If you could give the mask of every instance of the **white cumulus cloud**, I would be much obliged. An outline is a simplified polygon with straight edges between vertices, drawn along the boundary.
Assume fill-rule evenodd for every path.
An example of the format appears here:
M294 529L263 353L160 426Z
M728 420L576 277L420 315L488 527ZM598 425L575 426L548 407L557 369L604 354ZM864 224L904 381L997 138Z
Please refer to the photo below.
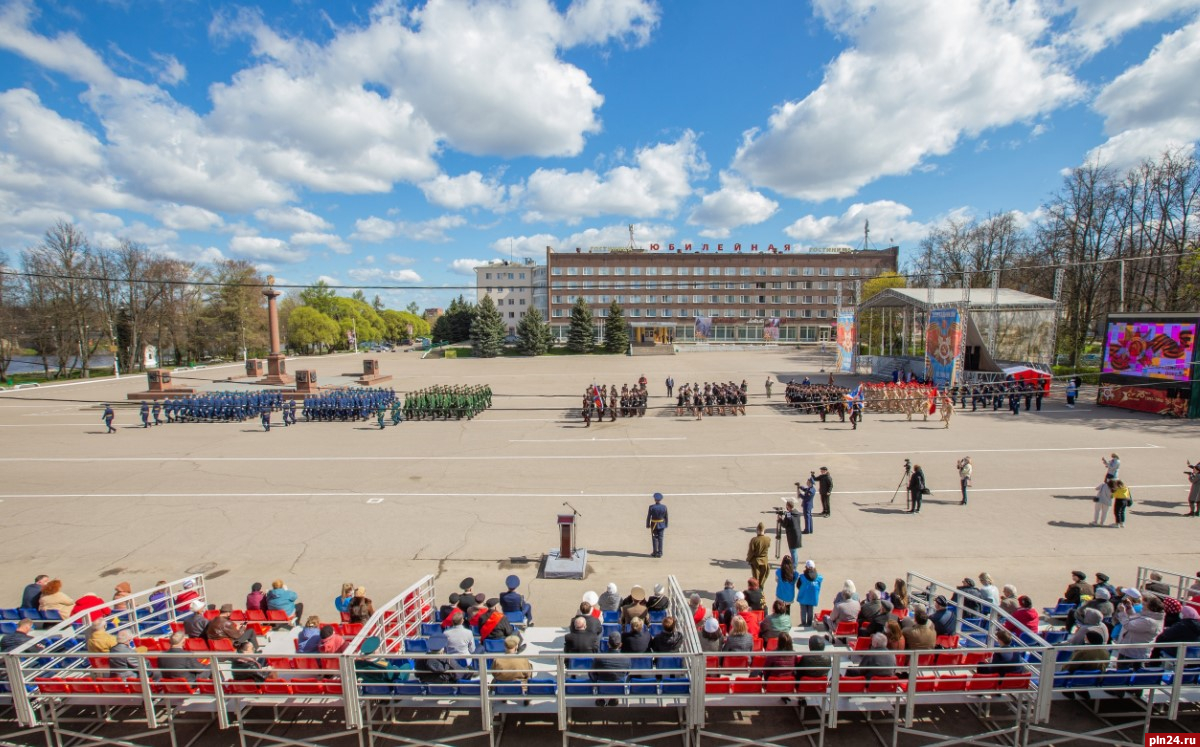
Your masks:
M927 224L909 220L913 212L908 206L892 201L882 200L869 203L857 203L850 206L841 215L820 217L810 214L797 220L784 229L785 234L806 246L861 245L865 221L869 221L873 244L887 242L914 241L923 238L928 232Z
M263 208L254 211L255 218L272 229L283 231L308 231L312 232L326 230L331 228L331 224L320 216L306 210L292 206L287 207Z
M452 215L444 215L430 220L413 222L401 221L392 221L374 216L356 221L355 232L351 235L351 239L375 243L398 237L432 243L443 243L450 240L445 232L465 225L466 221L462 216Z
M168 228L177 230L205 231L222 226L224 221L221 216L214 212L200 207L170 203L160 206L156 211L156 216L161 223Z
M1118 40L1127 32L1149 23L1156 22L1200 9L1199 0L1140 0L1133 2L1126 0L1068 0L1063 10L1073 14L1068 28L1059 41L1068 46L1077 48L1087 55L1095 54Z
M816 0L815 9L837 33L848 38L852 45L829 64L819 87L803 99L782 103L772 114L764 131L749 131L732 165L756 185L770 187L788 196L809 199L845 198L880 176L908 173L929 157L949 153L964 135L972 136L991 128L1026 120L1079 97L1082 87L1059 61L1055 50L1044 43L1048 22L1037 3L994 2L990 0Z
M270 262L293 263L303 261L307 256L303 250L294 249L281 239L257 236L235 236L230 239L229 246L230 254L239 258L263 262Z
M324 245L336 253L341 254L349 254L352 248L338 234L305 231L292 234L288 240L288 244L303 246Z
M475 277L475 273L474 268L486 264L486 260L470 259L466 258L453 260L450 264L448 269L455 274L471 277Z
M387 281L409 283L416 283L421 281L421 276L413 270L394 270L388 271L378 268L355 268L347 271L349 277L356 281L365 283Z
M503 209L507 189L495 180L486 178L479 171L472 171L453 178L442 173L433 179L419 185L427 200L432 203L451 210L459 210L476 206L494 210Z
M761 223L775 214L779 206L777 202L750 188L742 179L723 172L720 176L721 190L704 195L688 219L688 223L706 227L700 234L710 238L727 238L733 228Z
M520 194L527 221L562 220L573 223L583 218L611 214L639 217L650 217L675 214L692 191L691 180L706 174L708 166L694 133L687 131L674 143L660 143L637 150L630 165L617 166L601 175L589 169L573 173L562 169L537 169L528 179Z
M1108 140L1088 153L1088 159L1123 169L1134 166L1143 159L1159 157L1166 150L1182 149L1192 150L1200 136L1200 101L1196 94L1196 81L1200 79L1200 21L1196 21L1165 36L1142 63L1129 68L1102 89L1093 104L1095 110L1103 116Z

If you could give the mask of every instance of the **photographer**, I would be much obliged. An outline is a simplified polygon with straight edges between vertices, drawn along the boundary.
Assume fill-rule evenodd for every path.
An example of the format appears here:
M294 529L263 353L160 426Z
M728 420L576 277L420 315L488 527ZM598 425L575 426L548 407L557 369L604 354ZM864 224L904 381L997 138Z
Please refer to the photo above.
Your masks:
M972 484L973 465L970 456L965 456L956 463L956 468L959 474L962 499L961 505L967 505L968 497L968 489Z
M912 471L908 484L908 490L910 498L910 506L909 513L920 513L922 497L928 490L926 486L924 473L920 465L914 465Z
M781 527L786 534L788 548L792 559L792 566L796 567L798 551L802 545L801 513L796 509L796 501L792 499L786 499L784 510L776 509L777 525Z
M1189 471L1185 473L1188 477L1190 484L1190 489L1188 497L1189 511L1188 516L1200 516L1200 465L1188 463Z
M813 486L816 474L810 471L810 477L805 486L798 482L795 484L797 491L797 498L799 499L803 517L803 534L809 534L813 533L813 503L815 491Z

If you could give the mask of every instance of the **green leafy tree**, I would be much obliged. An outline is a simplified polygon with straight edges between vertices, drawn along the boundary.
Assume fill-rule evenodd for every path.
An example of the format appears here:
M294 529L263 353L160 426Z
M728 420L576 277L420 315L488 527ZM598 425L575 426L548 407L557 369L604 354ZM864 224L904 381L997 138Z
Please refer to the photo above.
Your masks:
M367 302L351 298L335 297L333 304L333 313L328 315L338 323L342 338L348 340L346 333L354 330L358 343L380 341L384 339L387 325Z
M436 341L453 343L462 342L470 339L470 331L476 310L476 306L468 302L461 295L452 301L446 312L436 323L433 330L433 334Z
M571 310L567 344L568 350L575 353L587 353L592 351L594 344L593 316L590 307L582 296L578 296Z
M537 308L532 308L519 320L516 331L518 337L517 348L522 354L535 356L544 354L549 350L552 337L550 328L541 315Z
M338 322L314 308L307 306L299 306L292 310L287 318L288 342L294 347L311 352L315 349L332 347L339 342L341 332Z
M625 353L630 343L628 331L622 308L617 302L613 301L609 307L608 316L606 320L603 341L604 349L609 353Z
M406 312L414 316L420 317L420 307L415 301L411 301L405 308Z
M333 313L333 301L336 297L336 293L328 285L324 280L320 280L316 283L302 290L299 295L301 301L303 305L311 307L327 316Z
M473 352L476 357L485 358L497 357L501 352L505 330L503 319L490 295L485 295L476 308L476 312L471 327L470 336Z

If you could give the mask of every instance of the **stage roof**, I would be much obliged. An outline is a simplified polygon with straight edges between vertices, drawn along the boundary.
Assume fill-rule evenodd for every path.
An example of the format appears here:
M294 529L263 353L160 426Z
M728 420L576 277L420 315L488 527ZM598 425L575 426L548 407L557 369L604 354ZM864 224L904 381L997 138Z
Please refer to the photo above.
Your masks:
M933 288L931 305L928 288L893 288L882 291L861 305L862 309L912 306L923 309L952 306L964 303L964 293L962 288ZM1054 300L1010 289L1000 288L996 294L996 305L992 304L993 294L992 288L971 288L968 307L972 311L1009 310L1053 310L1056 306Z

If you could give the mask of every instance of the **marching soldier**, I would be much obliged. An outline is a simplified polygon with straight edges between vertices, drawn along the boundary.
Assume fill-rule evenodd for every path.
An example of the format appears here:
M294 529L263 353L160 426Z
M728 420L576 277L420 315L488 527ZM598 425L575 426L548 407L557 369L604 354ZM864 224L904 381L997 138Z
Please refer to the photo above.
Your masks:
M152 413L155 427L162 424L161 416L162 406L158 400L155 400L152 406Z
M668 509L663 503L663 494L655 492L653 496L654 503L649 506L646 521L646 528L651 529L652 549L652 557L659 558L663 557L663 540L665 531L668 526Z
M110 404L106 403L102 417L107 429L106 433L115 433L116 429L113 427L114 413L113 409Z
M582 416L585 423L585 428L590 428L592 405L591 397L587 394L584 394L582 402Z
M150 424L150 407L148 401L143 401L140 410L140 416L143 424L143 428L148 428Z

